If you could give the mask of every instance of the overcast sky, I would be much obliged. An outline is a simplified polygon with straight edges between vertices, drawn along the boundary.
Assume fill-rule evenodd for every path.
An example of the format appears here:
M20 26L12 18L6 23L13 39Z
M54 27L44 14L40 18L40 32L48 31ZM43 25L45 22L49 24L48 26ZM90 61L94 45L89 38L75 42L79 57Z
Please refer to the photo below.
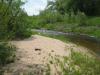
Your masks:
M26 4L21 7L24 8L28 15L30 16L34 15L38 15L40 10L46 9L45 8L47 4L47 0L27 0L27 2L25 3Z

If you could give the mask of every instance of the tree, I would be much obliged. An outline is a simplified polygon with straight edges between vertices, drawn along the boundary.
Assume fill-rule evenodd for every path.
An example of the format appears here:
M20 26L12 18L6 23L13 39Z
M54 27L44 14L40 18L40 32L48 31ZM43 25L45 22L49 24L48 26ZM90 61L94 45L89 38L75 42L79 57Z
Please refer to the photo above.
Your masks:
M70 13L72 10L75 14L76 13L79 11L84 12L86 15L91 16L95 16L100 15L100 0L57 0L53 1L51 1L48 3L48 7L49 9L53 8L51 9L56 10L62 14ZM92 13L91 14L91 12L92 12Z
M0 3L0 38L3 38L4 40L4 37L9 38L23 37L27 36L26 35L28 29L26 17L28 17L26 13L20 8L22 4L23 6L24 3L20 0L1 0ZM20 33L20 37L19 35ZM24 35L25 33L25 36Z

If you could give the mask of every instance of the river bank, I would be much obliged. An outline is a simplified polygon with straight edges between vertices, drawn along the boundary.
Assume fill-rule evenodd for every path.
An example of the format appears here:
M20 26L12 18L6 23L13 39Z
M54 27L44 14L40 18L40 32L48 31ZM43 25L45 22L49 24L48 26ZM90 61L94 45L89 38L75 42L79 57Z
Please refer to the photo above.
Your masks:
M19 40L15 40L11 41L11 44L15 45L17 49L16 52L16 58L15 62L12 63L7 65L3 68L4 72L4 74L3 75L35 75L63 75L69 73L70 73L70 71L75 71L71 73L73 73L75 75L80 71L77 70L81 70L83 71L79 73L82 74L84 73L82 72L89 69L87 68L91 68L96 74L98 72L99 66L97 68L96 65L100 65L98 64L99 62L100 61L96 59L94 55L90 53L88 48L72 43L67 41L68 42L66 42L56 39L44 36L38 35L33 35L33 36L27 39ZM80 64L86 65L87 66L83 66L79 65ZM77 67L76 64L72 64L75 63L73 62L78 63ZM64 69L65 67L67 71L62 70ZM88 74L88 72L83 72L86 73ZM85 70L82 68L86 68ZM93 65L95 66L91 66L92 65ZM77 62L76 61L77 59ZM90 67L87 67L88 66ZM73 69L70 69L71 68ZM96 69L98 70L95 70Z

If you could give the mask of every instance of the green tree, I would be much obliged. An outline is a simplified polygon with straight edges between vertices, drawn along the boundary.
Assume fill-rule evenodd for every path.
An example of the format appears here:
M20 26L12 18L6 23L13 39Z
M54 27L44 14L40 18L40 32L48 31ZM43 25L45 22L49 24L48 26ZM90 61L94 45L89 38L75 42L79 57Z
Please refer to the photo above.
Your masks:
M48 8L51 9L56 10L62 14L71 13L69 12L74 11L74 13L77 13L79 11L83 12L87 15L91 16L95 16L100 15L100 8L99 10L100 6L100 0L57 0L53 1L50 1L48 4ZM92 12L92 13L91 14L91 12Z
M26 37L26 34L29 32L27 32L29 28L28 27L27 21L26 17L28 17L26 13L21 9L21 5L25 4L20 0L3 0L1 1L0 2L1 6L0 4L0 38L3 38L4 40L4 37L8 38L12 38L10 39L18 37L20 38L21 37Z

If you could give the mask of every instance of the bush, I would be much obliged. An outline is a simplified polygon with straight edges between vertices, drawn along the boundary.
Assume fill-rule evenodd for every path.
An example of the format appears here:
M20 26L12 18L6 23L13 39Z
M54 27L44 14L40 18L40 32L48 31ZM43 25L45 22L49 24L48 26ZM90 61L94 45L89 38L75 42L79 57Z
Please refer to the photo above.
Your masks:
M10 39L18 37L19 38L28 37L29 36L29 32L28 34L27 29L29 29L30 28L29 23L28 16L26 12L23 12L25 11L21 9L21 7L23 4L22 0L3 0L5 1L0 1L0 4L3 4L1 6L2 8L0 10L0 38L1 40L7 38L5 39Z
M2 66L9 63L14 61L15 57L15 47L11 45L10 45L7 43L0 43L0 66Z
M32 33L30 30L26 30L28 31L19 31L15 33L15 37L12 39L22 39L30 37Z
M80 12L78 12L78 14L76 16L77 21L80 26L86 26L87 24L87 17L84 13Z

